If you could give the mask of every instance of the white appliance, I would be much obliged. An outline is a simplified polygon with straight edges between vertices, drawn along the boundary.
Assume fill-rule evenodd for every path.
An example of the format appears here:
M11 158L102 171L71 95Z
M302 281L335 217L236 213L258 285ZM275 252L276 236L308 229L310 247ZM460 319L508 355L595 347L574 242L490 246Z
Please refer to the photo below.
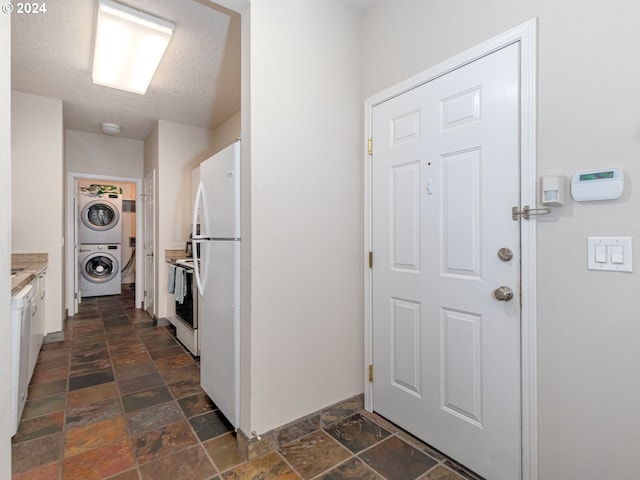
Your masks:
M79 278L80 291L82 297L89 297L121 294L121 248L119 244L104 244L99 245L91 244L80 245L79 254L79 269L80 273Z
M81 192L79 200L80 219L78 233L78 240L80 244L120 244L122 240L122 224L121 220L122 204L122 195L113 193L106 193L98 195L85 192Z
M199 344L198 325L198 295L194 269L194 264L193 259L185 259L176 261L176 265L184 269L186 292L181 302L177 300L175 302L175 314L176 321L174 325L176 329L176 338L195 356L200 356Z
M240 277L240 140L201 163L200 170L201 175L195 199L192 235L196 281L199 294L199 321L201 386L233 426L239 427L239 377ZM200 232L197 231L197 221L198 209L200 213Z
M28 386L30 378L29 371L29 357L30 327L34 292L32 286L28 285L12 298L11 305L12 378L11 385L11 415L12 437L17 431L18 425L24 408L28 392Z

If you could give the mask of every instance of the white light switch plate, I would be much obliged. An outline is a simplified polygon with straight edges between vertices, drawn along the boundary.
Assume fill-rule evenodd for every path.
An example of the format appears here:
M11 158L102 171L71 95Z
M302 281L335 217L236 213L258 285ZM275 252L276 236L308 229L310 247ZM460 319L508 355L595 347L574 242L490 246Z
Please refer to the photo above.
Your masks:
M588 269L592 270L625 272L632 272L633 263L632 260L632 237L588 237Z

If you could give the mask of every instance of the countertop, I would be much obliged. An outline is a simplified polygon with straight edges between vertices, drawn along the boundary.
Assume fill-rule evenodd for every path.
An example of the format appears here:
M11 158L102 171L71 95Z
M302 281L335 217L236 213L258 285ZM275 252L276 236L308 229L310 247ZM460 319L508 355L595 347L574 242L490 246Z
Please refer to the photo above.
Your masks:
M181 250L165 250L165 262L175 265L177 260L185 259L187 258L191 258L191 257L187 255L183 249Z
M16 294L23 288L33 281L41 272L47 268L48 262L48 253L33 253L31 254L12 254L12 270L19 270L11 278L11 294L12 296Z

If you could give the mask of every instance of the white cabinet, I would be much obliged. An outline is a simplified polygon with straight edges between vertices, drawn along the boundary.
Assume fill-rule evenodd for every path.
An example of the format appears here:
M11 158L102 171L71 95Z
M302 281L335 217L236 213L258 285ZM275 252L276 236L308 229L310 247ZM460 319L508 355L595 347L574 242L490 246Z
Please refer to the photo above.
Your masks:
M12 436L16 433L28 393L28 386L30 378L29 371L29 349L31 316L35 293L31 284L25 287L11 299L11 323L10 328L12 360L11 403L11 416Z
M46 286L46 268L40 271L31 284L34 290L34 298L32 304L32 314L29 339L29 363L29 379L32 376L44 337L45 329L45 308Z

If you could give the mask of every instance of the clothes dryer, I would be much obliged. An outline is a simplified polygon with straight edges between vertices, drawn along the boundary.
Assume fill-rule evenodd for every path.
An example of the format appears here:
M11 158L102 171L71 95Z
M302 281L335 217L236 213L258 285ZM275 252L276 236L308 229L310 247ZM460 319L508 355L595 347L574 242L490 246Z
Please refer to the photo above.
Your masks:
M79 284L82 297L89 297L121 294L121 248L119 244L82 244L79 250Z
M121 220L122 204L122 195L114 193L107 193L99 195L82 192L79 198L80 222L79 220L78 239L80 244L120 244L122 240L122 224Z

